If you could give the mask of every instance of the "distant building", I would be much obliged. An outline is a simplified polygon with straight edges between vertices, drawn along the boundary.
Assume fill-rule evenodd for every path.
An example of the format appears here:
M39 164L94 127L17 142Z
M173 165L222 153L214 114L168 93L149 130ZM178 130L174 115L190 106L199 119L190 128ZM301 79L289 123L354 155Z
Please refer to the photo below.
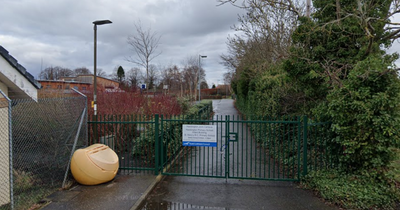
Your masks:
M97 84L98 88L103 89L115 90L119 89L119 82L109 79L103 77L97 76ZM75 77L61 77L60 79L61 81L72 82L77 82L93 84L94 82L94 75L79 75Z
M37 80L41 83L42 87L41 96L52 97L48 94L57 93L71 93L71 89L73 88L83 93L93 90L93 86L94 76L92 75L79 75L75 77L61 77L60 80ZM97 76L97 87L98 91L117 92L121 91L119 88L119 83L113 80Z
M54 80L39 80L40 84L41 83L43 91L44 90L64 90L68 91L73 88L81 92L84 92L90 89L92 85L93 84L81 82L68 81Z

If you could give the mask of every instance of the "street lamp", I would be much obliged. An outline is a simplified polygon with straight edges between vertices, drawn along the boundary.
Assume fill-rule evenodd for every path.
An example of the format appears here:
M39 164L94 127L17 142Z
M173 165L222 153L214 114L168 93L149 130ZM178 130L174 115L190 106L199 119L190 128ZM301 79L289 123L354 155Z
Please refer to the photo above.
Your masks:
M218 90L219 82L220 80L218 78L216 87L217 89L217 94L219 97L219 88Z
M98 20L93 22L94 26L94 83L93 81L94 87L93 104L94 112L95 117L97 114L97 25L111 24L112 22L109 20Z
M200 71L201 67L200 62L201 58L206 58L208 57L203 55L199 55L199 62L198 77L198 82L199 96L199 103L201 100L201 91L200 76Z

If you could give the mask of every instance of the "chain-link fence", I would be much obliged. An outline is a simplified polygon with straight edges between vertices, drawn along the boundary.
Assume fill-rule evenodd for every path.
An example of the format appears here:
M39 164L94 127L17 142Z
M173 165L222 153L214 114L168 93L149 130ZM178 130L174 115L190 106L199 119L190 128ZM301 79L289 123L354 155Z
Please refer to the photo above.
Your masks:
M69 162L73 151L77 148L87 146L87 101L85 96L78 96L76 97L53 98L39 99L37 102L30 99L0 100L0 136L1 140L0 161L0 209L28 209L34 204L61 187L66 187L73 181L72 177L69 173Z

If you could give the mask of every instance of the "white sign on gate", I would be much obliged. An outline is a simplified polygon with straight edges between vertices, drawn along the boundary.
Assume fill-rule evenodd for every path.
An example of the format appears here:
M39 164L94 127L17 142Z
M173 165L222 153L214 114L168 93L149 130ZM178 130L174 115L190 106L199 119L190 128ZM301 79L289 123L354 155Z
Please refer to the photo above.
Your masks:
M216 125L183 125L183 132L182 134L183 146L196 146L213 147L217 147L217 130Z

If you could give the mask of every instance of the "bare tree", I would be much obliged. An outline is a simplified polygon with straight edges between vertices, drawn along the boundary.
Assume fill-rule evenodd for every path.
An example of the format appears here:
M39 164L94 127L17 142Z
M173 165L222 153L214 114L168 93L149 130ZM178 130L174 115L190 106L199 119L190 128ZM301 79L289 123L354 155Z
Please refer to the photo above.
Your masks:
M224 78L224 84L231 84L231 80L232 81L234 76L234 72L226 72L226 74L225 72L223 76Z
M102 69L97 69L97 76L98 76L102 77L107 78L107 73Z
M186 88L189 88L190 95L194 93L194 96L196 99L197 95L196 87L198 87L198 82L204 80L206 75L204 69L200 68L199 69L199 65L198 56L191 56L186 58L183 62L184 68L182 74L185 82Z
M247 0L239 1L242 3L240 4L239 5L237 0L217 0L219 3L218 7L219 6L228 3L232 4L234 6L244 9L249 9L254 8L255 5L260 5L260 3L265 6L274 7L272 8L279 9L284 9L297 15L298 16L303 16L304 12L299 5L299 0ZM307 0L307 6L305 7L309 8L311 3Z
M71 70L67 68L59 67L61 66L57 66L55 67L49 67L41 71L39 75L39 78L45 80L58 80L62 77L69 77L74 76L74 72Z
M140 80L141 77L142 79L142 73L140 69L138 68L131 68L127 73L127 80L128 84L131 88L135 88L138 87Z
M278 63L289 56L289 50L292 43L291 36L293 32L296 28L298 23L298 17L304 14L303 8L299 0L283 0L279 1L273 0L243 0L241 5L234 0L218 0L221 4L230 3L245 10L245 14L238 17L240 23L231 27L236 31L241 32L240 35L236 35L228 38L227 44L228 48L228 54L221 54L222 64L226 66L230 72L236 72L231 75L240 75L240 72L246 69L249 76L252 77L259 75L260 71L264 71L265 68L255 68L258 66Z
M141 22L135 23L136 34L128 37L128 43L132 48L136 55L131 57L127 60L145 68L146 70L146 82L149 82L149 74L150 62L155 58L161 54L161 52L157 52L157 50L161 36L151 30L151 28L143 29Z
M209 89L209 87L208 83L204 80L202 82L201 80L200 87L202 89Z
M171 65L173 66L165 67L161 72L161 83L164 85L168 85L168 87L169 91L178 92L182 87L182 80L181 73L179 69L176 65Z
M81 68L77 68L73 70L75 76L81 75L85 75L92 74L92 73L88 68L84 67L79 67Z

